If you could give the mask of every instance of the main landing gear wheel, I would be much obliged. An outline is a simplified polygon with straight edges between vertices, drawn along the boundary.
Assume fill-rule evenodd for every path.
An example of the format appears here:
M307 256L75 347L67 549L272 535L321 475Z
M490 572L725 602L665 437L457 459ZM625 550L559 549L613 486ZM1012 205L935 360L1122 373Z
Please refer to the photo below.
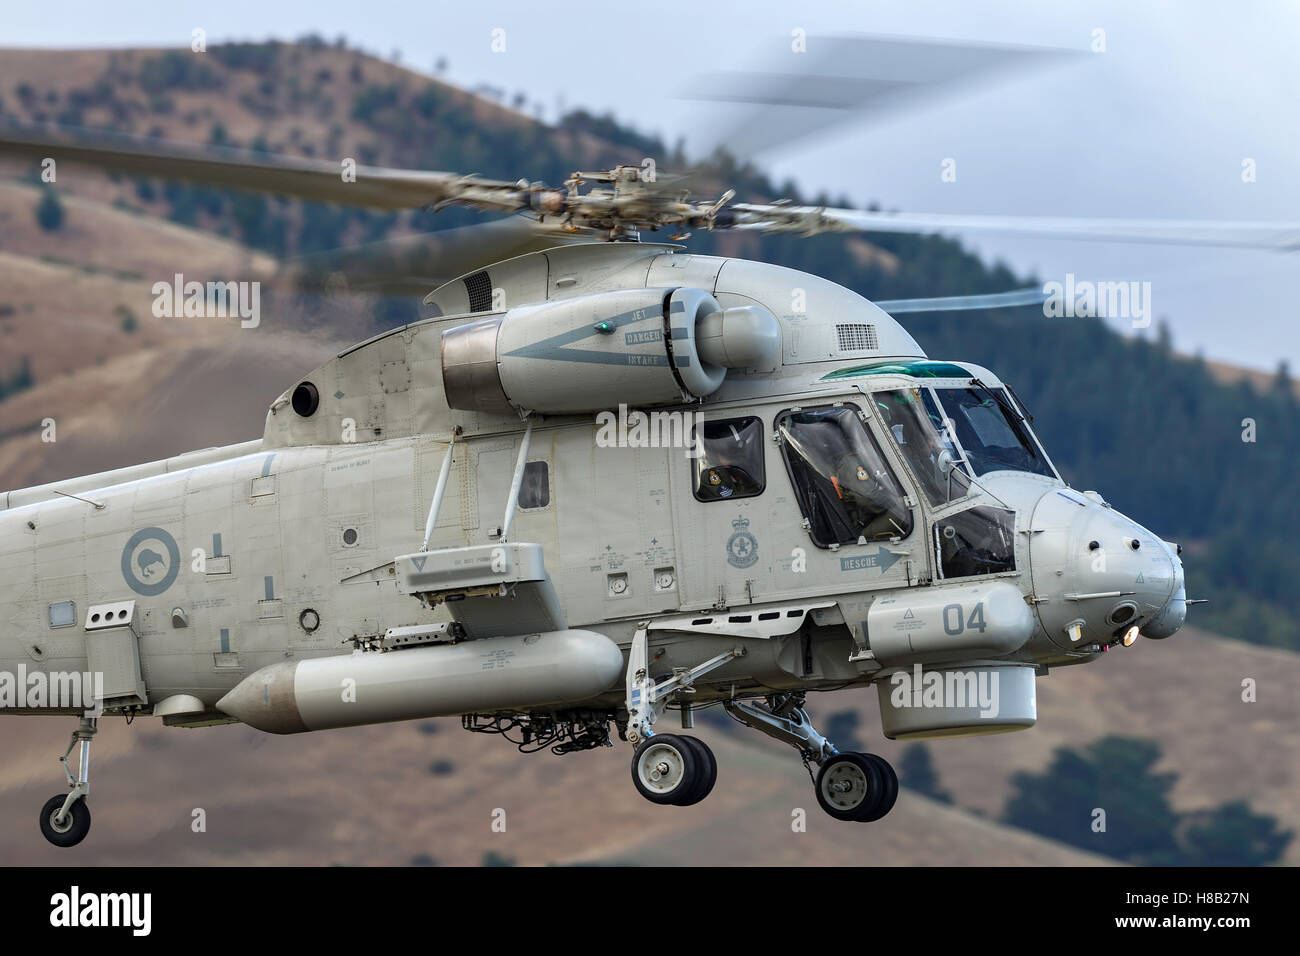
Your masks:
M710 749L703 742L690 737L666 734L658 734L644 741L635 752L631 768L634 783L641 795L655 804L686 806L697 803L709 794L716 780L716 761Z
M68 794L59 794L49 799L42 809L40 817L40 829L45 838L55 846L70 847L80 843L88 833L91 823L91 815L84 799L76 799L65 814L63 808Z
M697 760L697 779L693 792L675 803L679 806L689 806L699 803L708 796L716 783L717 775L717 761L711 749L702 741L694 737L682 736L681 740L694 750Z
M812 724L804 705L805 699L803 693L769 695L764 701L748 700L723 701L727 712L742 723L796 748L811 776L811 764L816 763L821 768L813 780L816 798L824 811L833 818L846 821L868 822L880 819L891 810L898 796L898 781L892 767L882 758L873 754L850 752L840 753Z
M875 755L849 752L837 754L825 760L817 777L815 787L817 799L823 810L836 819L847 821L868 822L876 820L888 813L897 798L897 779L888 763Z
M859 822L872 822L881 818L888 814L895 804L899 790L898 778L891 764L883 758L875 754L863 753L862 757L876 764L882 775L884 784L872 810L856 818Z
M876 797L883 787L884 781L879 768L859 753L848 752L835 755L823 762L815 783L816 797L823 810L835 819L850 821L859 820L859 815L874 809Z

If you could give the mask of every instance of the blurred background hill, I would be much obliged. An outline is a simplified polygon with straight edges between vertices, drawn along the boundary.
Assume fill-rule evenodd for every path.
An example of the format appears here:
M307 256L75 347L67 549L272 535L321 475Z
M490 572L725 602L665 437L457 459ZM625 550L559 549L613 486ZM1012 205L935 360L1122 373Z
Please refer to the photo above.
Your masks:
M903 748L879 739L872 691L815 700L818 716L906 767L912 790L884 823L845 832L820 815L801 767L773 742L711 722L703 733L718 741L724 779L712 798L692 811L663 811L635 798L628 788L626 748L568 757L518 756L507 743L464 735L449 721L352 730L285 740L236 726L198 731L112 726L98 744L95 799L98 838L72 852L88 862L360 863L739 862L849 863L1296 862L1288 831L1300 823L1296 685L1300 675L1293 581L1300 577L1300 514L1284 493L1300 453L1299 396L1285 364L1270 376L1174 352L1165 328L1148 338L1123 336L1096 319L1048 319L1032 309L902 318L930 355L983 363L1015 385L1052 457L1074 486L1099 490L1117 507L1185 548L1189 596L1212 602L1192 609L1194 629L1040 681L1040 725L1029 733ZM418 297L373 296L339 286L267 293L259 330L213 320L154 318L152 284L182 270L189 280L269 275L294 257L479 221L467 211L386 214L61 167L53 185L24 163L0 167L0 487L13 488L259 436L268 402L341 346L420 317ZM686 166L681 148L580 108L547 125L524 94L478 94L310 35L296 42L216 44L203 56L175 50L0 51L0 119L99 128L174 141L560 183L572 172L653 158L662 171ZM698 234L686 242L692 251L759 258L820 274L874 299L998 292L1038 283L940 237L793 238ZM48 862L30 810L60 786L55 762L68 728L36 719L6 722L0 856L9 862ZM773 183L756 167L719 152L695 170L690 189L707 197L731 185L745 201L791 200L851 205L846 198L805 194L798 182ZM1051 807L1110 808L1107 834ZM487 814L502 805L520 824L492 835ZM191 808L210 810L209 833L190 833ZM58 442L40 442L42 420L58 421ZM808 808L807 833L791 831L791 813ZM1241 701L1244 679L1258 681L1258 702Z

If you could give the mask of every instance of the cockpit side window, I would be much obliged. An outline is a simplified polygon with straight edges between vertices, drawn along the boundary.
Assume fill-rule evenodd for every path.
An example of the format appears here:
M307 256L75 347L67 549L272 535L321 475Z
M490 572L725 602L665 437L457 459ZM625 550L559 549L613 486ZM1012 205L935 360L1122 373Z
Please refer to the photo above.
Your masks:
M952 514L936 523L935 530L937 552L939 556L941 577L945 579L996 573L1015 570L1014 535L1015 514L1009 510L980 506Z
M909 536L914 523L901 486L886 462L881 451L852 406L836 406L788 412L778 417L777 428L782 441L782 452L813 542L820 547Z
M940 412L928 392L917 387L873 393L875 405L887 428L932 505L939 507L966 495L970 486L970 479L959 463L961 455L953 442Z

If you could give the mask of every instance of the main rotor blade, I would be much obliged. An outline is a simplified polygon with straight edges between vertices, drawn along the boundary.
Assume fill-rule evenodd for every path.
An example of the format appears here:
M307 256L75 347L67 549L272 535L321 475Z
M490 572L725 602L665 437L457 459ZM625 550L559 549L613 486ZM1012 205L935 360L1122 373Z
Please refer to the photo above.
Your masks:
M1040 305L1048 298L1041 288L1027 288L1000 293L874 301L875 305L892 315L910 313L960 311L1005 308L1032 305Z
M1018 234L1062 239L1179 244L1269 249L1288 252L1300 250L1300 221L1253 221L1106 219L906 213L781 205L737 205L730 209L735 220L726 224L732 228L773 232L795 232L806 234L855 231L916 234L944 232L973 232Z
M423 296L443 283L505 259L591 238L520 216L514 217L317 253L286 261L282 276L298 286L314 282L328 283L335 274L342 277L348 291Z
M812 137L851 121L862 121L919 105L955 91L965 92L1006 72L1067 62L1079 55L1079 51L922 38L869 35L816 35L805 38L805 51L796 56L789 47L773 48L765 62L781 64L780 70L707 72L693 77L679 98L729 105L710 121L708 137L735 155L749 157L790 147L806 147Z
M288 157L220 147L198 147L95 130L50 126L8 126L0 126L0 156L13 156L40 160L49 156L60 162L78 163L136 174L293 196L299 198L390 210L409 209L471 196L466 204L511 211L519 207L518 200L508 197L517 190L517 184L481 180L452 173L356 166L354 182L341 162Z

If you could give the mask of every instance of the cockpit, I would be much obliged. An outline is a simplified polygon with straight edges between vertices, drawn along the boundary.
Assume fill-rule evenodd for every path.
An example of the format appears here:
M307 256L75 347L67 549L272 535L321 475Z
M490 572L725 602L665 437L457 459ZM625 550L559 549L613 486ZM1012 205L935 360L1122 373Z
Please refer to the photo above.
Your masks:
M873 392L874 405L932 505L938 507L966 495L972 479L996 471L1022 471L1050 478L1057 477L1029 428L1027 420L1003 388L990 388L974 378L970 387L913 387Z
M775 421L782 449L811 538L821 548L907 538L913 530L913 502L906 487L910 482L937 514L930 525L942 578L960 578L1015 570L1015 512L1026 492L1035 500L1040 492L985 479L997 472L1035 475L1058 483L1059 478L1030 428L1028 416L1012 391L981 369L928 360L852 367L828 374L822 381L862 378L863 405L847 402L826 406L788 410ZM890 438L911 475L896 475L887 452Z
M1052 479L1059 478L1031 430L1027 415L1012 392L1002 385L990 386L967 369L950 363L925 361L910 363L864 366L838 370L823 380L884 375L904 375L916 379L934 378L945 381L888 388L871 392L873 404L932 506L939 507L966 495L974 479L998 471L1024 472Z

